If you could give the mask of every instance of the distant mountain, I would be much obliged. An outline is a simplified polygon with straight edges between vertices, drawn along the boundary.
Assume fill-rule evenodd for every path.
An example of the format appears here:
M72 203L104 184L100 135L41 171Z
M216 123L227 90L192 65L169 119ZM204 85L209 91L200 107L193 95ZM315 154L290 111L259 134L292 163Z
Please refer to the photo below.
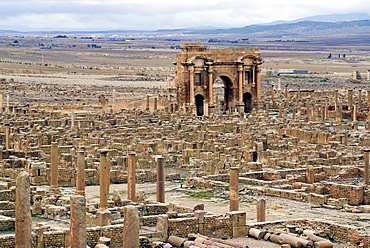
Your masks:
M261 33L279 35L293 35L298 36L302 35L339 34L361 34L370 32L370 20L360 20L356 21L327 22L309 21L301 21L294 23L289 23L266 25L253 25L237 28L220 29L210 30L194 30L190 33L197 34L252 34Z
M290 23L295 23L303 21L307 21L326 22L341 22L345 21L350 22L348 21L364 20L368 20L370 19L370 15L365 13L352 13L348 14L341 14L321 15L310 16L306 17L297 19L290 21L280 20L269 23L261 24L259 25L272 25Z

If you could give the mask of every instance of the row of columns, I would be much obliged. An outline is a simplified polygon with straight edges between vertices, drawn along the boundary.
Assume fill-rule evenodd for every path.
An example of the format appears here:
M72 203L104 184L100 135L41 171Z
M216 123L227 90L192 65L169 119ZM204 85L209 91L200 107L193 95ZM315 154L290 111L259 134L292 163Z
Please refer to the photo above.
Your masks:
M100 166L99 164L100 175L99 179L100 185L100 209L102 213L107 208L107 204L110 182L110 164L107 157L109 150L102 150L100 153ZM49 193L60 193L58 181L58 161L59 151L57 142L52 142L51 147L50 186ZM128 176L127 191L128 199L134 202L136 201L136 181L135 177L136 171L136 154L131 152L128 156ZM77 165L76 194L83 196L85 195L85 152L81 150L77 152ZM165 189L164 184L165 180L164 165L164 158L158 155L157 159L157 201L163 203L165 202Z

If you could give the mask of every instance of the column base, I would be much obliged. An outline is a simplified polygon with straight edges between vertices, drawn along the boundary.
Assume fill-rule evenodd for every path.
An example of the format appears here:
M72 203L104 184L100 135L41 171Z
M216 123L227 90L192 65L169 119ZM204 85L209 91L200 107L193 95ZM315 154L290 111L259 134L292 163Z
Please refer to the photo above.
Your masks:
M238 113L244 113L244 104L237 104L236 107Z
M97 226L106 226L111 224L111 213L108 209L104 209L102 210L98 210L98 212L96 214L96 222Z
M216 111L216 106L214 105L209 105L208 108L208 114L211 115L215 113Z

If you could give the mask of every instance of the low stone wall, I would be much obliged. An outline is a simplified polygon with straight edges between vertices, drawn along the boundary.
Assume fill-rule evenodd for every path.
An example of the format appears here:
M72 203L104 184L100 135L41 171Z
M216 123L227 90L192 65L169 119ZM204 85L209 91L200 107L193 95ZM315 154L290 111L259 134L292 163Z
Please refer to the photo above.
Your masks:
M43 239L44 243L43 246L50 247L63 247L65 246L66 238L66 233L62 231L49 231L43 233Z
M364 186L347 185L329 182L325 182L321 184L323 185L325 190L329 192L333 198L346 198L349 200L349 204L353 204L357 205L365 203L364 202Z
M9 230L14 230L15 228L15 218L8 217L4 216L0 216L0 231Z
M194 212L195 217L189 216L191 217L176 218L168 219L168 236L172 236L185 237L190 233L197 233L211 237L220 238L228 238L242 236L246 236L245 223L246 219L245 212L241 212L237 211L233 212L230 212L225 215L206 215L204 211L200 210Z
M13 234L9 234L7 235L2 235L0 236L0 240L1 248L14 248L15 246L15 235ZM31 248L38 248L37 244L39 243L37 241L38 239L36 235L33 235L33 239Z
M168 222L168 235L171 236L185 237L190 233L198 233L199 231L199 222L198 218L194 217L190 217L192 218L185 218L169 219Z
M233 226L231 221L229 217L227 216L205 216L204 219L204 230L202 234L206 236L212 237L225 238L229 238L233 236Z
M100 237L104 236L111 239L111 247L122 247L123 237L123 224L118 224L120 225L115 225L100 227L87 228L87 244L91 247L95 247ZM69 246L70 233L69 229L68 229L54 231L46 230L45 231L39 230L38 235L34 234L33 237L32 248L41 247L49 247L58 248L65 247ZM0 247L5 248L14 248L15 246L14 234L7 235L0 235Z

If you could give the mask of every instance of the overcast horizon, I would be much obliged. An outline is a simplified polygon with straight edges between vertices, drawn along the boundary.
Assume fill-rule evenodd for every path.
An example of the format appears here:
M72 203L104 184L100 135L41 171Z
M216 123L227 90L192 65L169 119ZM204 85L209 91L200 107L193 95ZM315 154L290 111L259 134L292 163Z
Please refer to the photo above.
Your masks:
M278 1L266 0L262 2L237 0L225 1L226 0L201 1L189 0L185 2L180 2L165 0L160 0L153 2L146 0L62 0L21 0L17 1L5 0L0 0L0 30L33 31L86 31L109 30L147 30L170 29L209 26L224 28L239 27L255 24L268 23L281 20L289 21L310 16L319 15L361 13L370 14L370 2L365 0L354 0L350 2L324 1L312 0L306 3L289 0Z

